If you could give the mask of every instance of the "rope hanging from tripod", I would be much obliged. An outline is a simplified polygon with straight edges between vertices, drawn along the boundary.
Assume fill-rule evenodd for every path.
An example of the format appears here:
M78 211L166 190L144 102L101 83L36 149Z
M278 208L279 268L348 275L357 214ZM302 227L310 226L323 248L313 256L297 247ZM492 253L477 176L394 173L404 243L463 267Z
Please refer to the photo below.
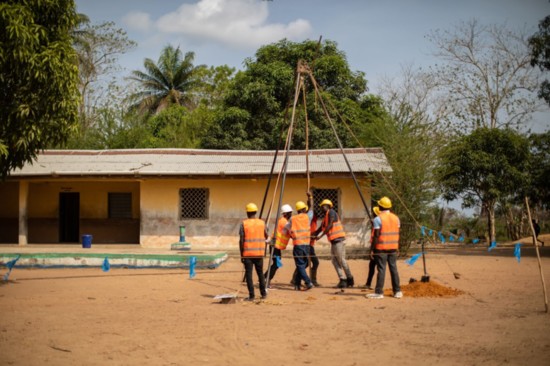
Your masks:
M371 214L370 210L362 193L359 185L357 179L345 152L344 149L333 122L327 109L315 79L311 73L312 72L307 72L313 85L315 92L319 99L321 106L333 132L343 157L352 177L357 190L370 221L372 222L373 218Z

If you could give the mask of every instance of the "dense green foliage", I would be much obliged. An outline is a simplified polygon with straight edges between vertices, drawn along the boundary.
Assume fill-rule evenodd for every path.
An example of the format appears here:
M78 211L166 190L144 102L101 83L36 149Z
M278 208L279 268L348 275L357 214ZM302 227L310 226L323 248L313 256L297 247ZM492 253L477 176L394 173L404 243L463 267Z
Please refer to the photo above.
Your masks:
M41 149L64 142L77 126L78 97L78 71L74 49L72 47L71 32L75 25L77 17L74 2L70 0L9 0L0 4L0 174L5 177L12 170L32 160Z
M291 106L294 98L297 65L299 60L305 60L314 70L315 77L323 93L323 98L331 102L345 119L352 124L365 122L362 118L361 101L367 89L363 73L352 71L347 62L345 55L334 42L326 41L320 44L314 41L298 43L283 40L277 43L261 47L256 53L255 57L245 60L245 71L238 72L228 90L219 114L210 129L202 147L220 149L275 149L280 139L281 127L285 121L287 107ZM310 142L310 148L333 148L337 145L310 81L306 78L305 83ZM305 115L302 103L298 108L297 123L292 148L301 149L305 148ZM354 146L355 142L341 123L337 128L345 146ZM332 118L339 119L334 114Z
M547 209L550 204L550 131L546 131L545 133L537 134L532 134L529 138L531 145L531 166L530 173L532 177L532 182L529 192L529 196L534 203L542 206Z
M538 66L541 70L548 71L550 70L550 16L547 16L539 22L539 31L529 38L529 44L531 52L531 66ZM548 105L550 105L550 81L544 80L541 85L539 91L539 97L545 100Z
M499 129L479 128L469 135L461 137L449 144L443 151L441 155L440 165L437 170L438 178L443 196L447 201L462 197L465 207L472 207L480 203L488 215L489 241L495 240L494 212L496 203L500 200L517 194L529 186L529 162L530 154L528 141L525 137L510 129Z
M194 108L193 101L191 92L198 82L196 76L196 68L193 64L194 56L194 52L188 52L183 56L181 49L168 45L162 51L157 63L148 58L144 60L144 65L145 71L133 70L131 79L138 83L138 89L130 98L133 102L133 107L137 109L141 112L158 112L172 104Z

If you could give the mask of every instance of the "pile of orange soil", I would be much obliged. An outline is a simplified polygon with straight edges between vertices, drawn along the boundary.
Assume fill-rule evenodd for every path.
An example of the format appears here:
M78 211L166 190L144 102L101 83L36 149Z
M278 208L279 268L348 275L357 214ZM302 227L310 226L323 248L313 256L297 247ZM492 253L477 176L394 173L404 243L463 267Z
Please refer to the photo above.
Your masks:
M427 282L414 282L401 286L401 289L405 297L423 297L442 298L455 297L465 293L460 290L444 286L432 280L433 281ZM393 295L391 289L385 291L387 296Z

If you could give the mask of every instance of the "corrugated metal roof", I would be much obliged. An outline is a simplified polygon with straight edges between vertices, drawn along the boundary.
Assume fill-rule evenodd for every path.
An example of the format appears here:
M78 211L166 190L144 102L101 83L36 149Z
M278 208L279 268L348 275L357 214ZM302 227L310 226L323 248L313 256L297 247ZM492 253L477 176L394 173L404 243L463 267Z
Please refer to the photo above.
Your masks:
M211 176L267 175L270 171L275 151L243 151L184 149L134 149L130 150L47 150L37 156L37 160L32 164L27 164L21 169L16 170L10 175L14 177L65 176L175 176L179 175L192 176ZM362 173L377 172L390 172L391 168L381 148L357 149L345 149L346 156L354 172ZM309 150L310 173L336 173L349 171L340 149L329 149L327 150ZM304 174L306 170L305 151L289 151L289 161L287 174ZM279 152L275 172L279 171L284 159L284 152Z

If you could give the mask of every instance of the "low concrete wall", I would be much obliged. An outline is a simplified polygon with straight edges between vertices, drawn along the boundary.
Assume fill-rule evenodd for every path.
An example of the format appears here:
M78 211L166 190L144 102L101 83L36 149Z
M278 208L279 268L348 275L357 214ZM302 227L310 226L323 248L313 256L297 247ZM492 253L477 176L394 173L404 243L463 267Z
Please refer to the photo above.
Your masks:
M80 237L85 234L89 234L93 236L93 243L99 244L103 243L108 244L139 244L139 219L80 219ZM59 220L55 218L30 218L28 221L28 238L29 243L46 244L59 243ZM17 243L17 225L14 230L16 230L15 240L4 243Z
M100 244L139 244L139 234L140 224L139 219L80 219L80 235L89 234L93 236L93 243Z
M186 241L190 243L192 248L200 250L238 250L239 235L238 237L239 228L243 219L211 219L213 220L196 221L185 223L186 229ZM352 219L342 220L346 234L346 243L347 247L362 248L370 247L370 227L366 219ZM156 235L141 235L142 247L161 248L169 249L171 243L179 242L179 235L167 235L163 235L163 225L158 225L156 231ZM330 244L325 237L316 244L320 247L324 247L328 248ZM272 221L269 226L270 236L274 228L274 224ZM175 227L172 231L176 234L179 232L179 227ZM149 222L148 226L153 224Z
M111 267L146 268L189 268L191 256L197 258L196 268L208 268L212 269L216 268L229 258L227 254L222 252L209 254L194 253L154 254L120 253L84 252L85 249L79 252L48 252L4 253L0 252L0 266L5 266L6 263L20 256L14 268L21 267L34 267L51 268L74 267L101 267L106 257Z

